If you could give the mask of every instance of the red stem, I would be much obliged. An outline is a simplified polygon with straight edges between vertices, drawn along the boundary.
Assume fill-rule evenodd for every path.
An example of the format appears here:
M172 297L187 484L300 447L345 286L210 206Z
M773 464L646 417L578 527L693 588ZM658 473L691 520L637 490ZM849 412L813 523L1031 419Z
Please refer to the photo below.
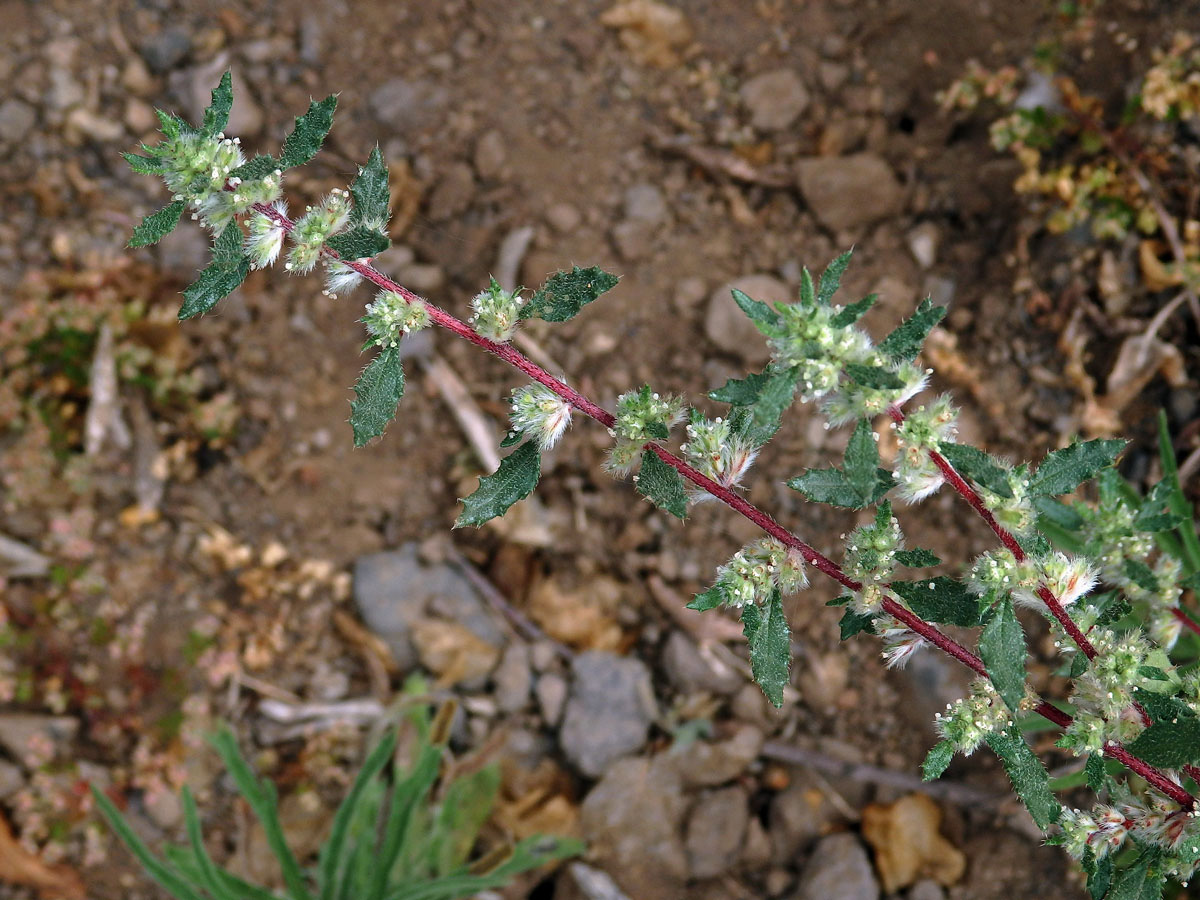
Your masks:
M1190 617L1185 611L1178 607L1174 607L1170 611L1183 625L1194 633L1200 635L1200 624Z
M552 391L581 412L610 429L615 423L614 416L531 361L510 345L498 343L475 333L467 324L388 278L368 263L340 258L333 250L323 247L324 254L343 263L380 288L398 293L409 301L424 304L432 321L502 359ZM657 443L648 442L645 447L691 482L714 496L787 546L798 550L809 564L850 590L859 591L863 585L849 576L833 561L781 525L768 514L749 503L744 497L717 483ZM976 655L890 597L884 597L882 609L929 642L985 678L989 678L985 665ZM1152 768L1114 743L1105 750L1190 811L1195 805L1195 798ZM1042 700L1034 710L1053 723L1065 728L1071 723L1072 717ZM266 215L288 232L294 224L286 215L266 204L255 204L255 211Z

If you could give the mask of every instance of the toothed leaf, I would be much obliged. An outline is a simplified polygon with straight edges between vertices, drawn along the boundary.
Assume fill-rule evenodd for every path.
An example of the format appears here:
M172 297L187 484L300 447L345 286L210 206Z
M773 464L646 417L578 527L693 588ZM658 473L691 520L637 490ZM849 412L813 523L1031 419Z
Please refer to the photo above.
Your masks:
M1034 754L1019 732L1015 728L1008 731L988 733L986 742L1002 761L1015 791L1024 804L1039 827L1045 830L1059 818L1061 807L1050 791L1048 774L1041 762Z
M222 76L219 84L212 92L210 105L204 110L202 129L203 134L209 137L214 137L225 129L233 103L232 78L230 70L226 70Z
M549 322L565 322L577 315L584 306L594 301L617 285L619 278L596 267L581 268L576 266L569 271L560 271L551 276L542 288L538 289L520 311L520 319L537 317Z
M830 320L830 324L835 327L842 328L854 324L875 304L878 298L877 294L872 293L860 300L847 305L837 312Z
M1068 447L1049 453L1030 479L1029 490L1031 494L1055 496L1071 492L1082 483L1089 480L1113 464L1126 445L1127 441L1098 439L1085 442L1075 442Z
M844 468L847 481L858 497L864 501L873 496L878 481L879 455L874 432L866 418L859 420L849 441L844 456Z
M931 551L924 548L914 548L909 550L899 550L895 552L895 558L898 563L907 567L929 567L939 565L942 561Z
M1013 497L1007 473L989 454L970 445L943 441L938 448L940 453L960 474L1000 497L1009 498Z
M349 188L354 202L350 220L352 224L370 223L376 227L382 226L387 220L390 197L389 173L377 144L370 155L366 166L360 168L357 176Z
M230 173L230 177L236 177L246 181L260 180L276 170L282 168L282 164L271 155L260 154L235 169Z
M830 262L820 277L816 298L818 303L823 306L829 306L832 298L840 286L841 279L851 259L853 250L848 250Z
M512 505L528 496L535 488L540 476L540 455L535 441L527 441L503 459L496 473L482 477L476 491L463 500L464 510L455 523L455 528L471 525L478 526L505 513Z
M147 217L138 225L134 229L127 246L133 248L151 245L159 241L176 227L185 208L185 201L177 200Z
M944 740L933 746L928 753L922 765L922 780L931 781L940 777L948 767L953 758L955 751L955 746L953 742L948 740Z
M846 609L839 621L840 639L844 641L863 632L873 633L874 615L867 613L858 613L851 609Z
M209 311L218 301L227 296L241 284L250 270L250 258L243 252L243 234L237 223L229 223L215 242L212 261L200 274L196 281L184 290L184 301L177 316L181 321Z
M387 235L380 231L364 226L357 226L346 231L329 237L326 244L344 259L351 260L374 257L387 250L391 242Z
M295 119L295 126L286 139L278 163L278 167L285 169L305 164L316 155L331 127L337 103L337 95L331 95L321 101L312 101L308 110L304 115Z
M939 323L946 313L946 308L933 306L931 298L925 298L918 307L916 312L880 342L878 349L881 353L895 361L911 362L919 354L925 340L932 328Z
M1168 720L1155 721L1125 747L1130 753L1152 766L1175 769L1200 762L1200 718L1180 715ZM1138 699L1149 698L1149 691L1141 690Z
M134 172L138 174L153 175L159 174L162 170L164 164L160 158L142 156L128 152L123 152L122 156L126 161Z
M637 481L637 490L657 506L680 519L687 518L687 501L684 484L679 472L661 460L652 450L647 449L643 452L641 466Z
M771 376L767 371L763 373L753 373L742 379L728 378L725 385L708 393L709 398L716 401L736 406L749 406L757 400Z
M719 585L715 585L708 590L696 595L694 599L686 605L686 608L699 611L705 611L713 609L723 605L727 602L727 597L723 589Z
M754 678L770 702L777 708L782 705L784 689L788 682L791 653L790 631L784 614L780 590L775 589L764 610L754 603L747 604L743 609L742 617L744 633L749 643L751 670Z
M844 369L848 377L856 383L864 387L882 390L896 390L904 387L905 382L894 372L888 368L851 363L846 365Z
M945 576L939 576L935 578L916 581L895 581L889 585L909 606L917 615L929 622L969 626L979 625L979 605L977 600L962 583Z
M978 649L994 687L1011 711L1016 713L1025 693L1026 670L1025 666L1026 648L1023 630L1015 615L1011 599L1007 597L995 608L996 612L984 627L979 640Z
M349 420L353 430L355 447L362 447L371 440L382 435L386 427L395 416L397 407L403 395L405 383L400 353L396 347L386 347L379 354L364 370L354 388L355 400L351 402L352 412Z
M769 336L777 334L782 323L779 315L770 308L766 303L753 299L742 291L735 288L731 290L732 297L739 307L755 325L760 331Z

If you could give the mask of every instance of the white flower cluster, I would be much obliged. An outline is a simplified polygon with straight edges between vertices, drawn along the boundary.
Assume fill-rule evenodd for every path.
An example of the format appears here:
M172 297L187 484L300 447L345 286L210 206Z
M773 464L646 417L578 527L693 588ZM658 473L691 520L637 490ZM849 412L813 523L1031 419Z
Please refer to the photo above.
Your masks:
M686 429L687 441L680 447L685 459L699 471L722 486L728 488L738 486L757 456L759 448L728 420L721 417L707 419L694 409ZM712 496L705 492L701 492L704 499Z
M969 695L952 704L948 704L945 712L936 714L934 723L942 737L952 743L959 752L969 755L982 744L988 734L1011 727L1013 723L1009 710L989 682L981 679L972 682Z
M515 389L512 393L512 398L510 418L514 432L526 435L536 439L541 450L546 451L554 447L571 422L572 406L539 382Z
M520 319L520 310L524 303L518 292L505 291L493 277L489 287L475 295L471 301L472 313L468 320L477 334L488 339L503 343L509 341L513 337Z
M609 452L605 465L608 470L618 474L627 474L636 462L645 443L652 440L666 440L672 427L683 418L685 409L682 398L674 396L663 396L644 385L640 390L623 393L617 399L616 420L611 432L617 440Z
M727 604L739 608L751 603L763 604L769 601L773 590L778 589L784 594L795 593L807 586L808 580L803 557L797 549L787 547L774 538L763 538L747 545L740 550L724 565L718 569L716 584Z
M898 483L900 496L908 502L917 502L937 491L944 482L944 475L930 457L930 450L937 450L942 443L953 441L957 431L957 410L946 395L941 395L930 405L922 405L907 413L903 422L892 427L897 433L897 452L894 464L894 475Z
M430 321L428 309L424 303L418 300L411 300L400 294L393 291L380 291L372 302L365 306L365 315L359 320L364 324L374 343L382 348L396 347L402 336L429 327Z

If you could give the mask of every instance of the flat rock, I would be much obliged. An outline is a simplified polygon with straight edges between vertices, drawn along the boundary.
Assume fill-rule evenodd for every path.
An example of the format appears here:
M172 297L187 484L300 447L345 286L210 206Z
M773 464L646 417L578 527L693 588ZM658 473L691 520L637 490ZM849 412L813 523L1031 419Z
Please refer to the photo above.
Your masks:
M656 711L649 669L639 660L601 651L590 651L575 656L572 669L573 680L559 736L564 753L580 772L590 777L599 777L614 761L639 749L644 743Z
M138 49L150 70L155 73L163 73L179 64L190 53L192 45L188 29L181 27L167 27L156 33L147 36Z
M464 163L457 162L449 165L445 172L436 184L429 198L427 214L432 221L445 221L459 215L468 208L475 193L475 185L474 174L470 166Z
M762 131L781 131L790 127L809 105L809 94L799 76L792 69L779 69L758 75L745 82L740 92L741 100L749 113L752 126Z
M505 640L502 631L488 612L470 582L450 565L426 565L419 560L417 543L408 543L396 550L362 556L355 562L353 596L360 615L367 626L386 642L400 668L407 669L416 664L417 654L411 638L413 627L434 612L443 618L461 625L493 647L503 647Z
M9 98L0 103L0 141L8 143L15 143L22 139L29 133L36 121L36 113L30 105L16 98Z
M741 853L749 819L748 798L744 789L738 785L714 791L703 797L695 804L688 817L685 842L692 877L698 879L715 877L735 865Z
M385 82L371 92L368 98L368 107L380 124L390 127L393 132L401 134L431 124L444 108L449 96L447 89L430 81L394 78Z
M670 213L663 193L659 187L650 183L638 183L625 190L624 199L624 212L627 219L646 222L657 225L666 221Z
M73 717L18 713L0 713L0 745L14 759L30 768L38 768L65 752L69 743L73 740L79 729L79 721Z
M859 227L899 214L903 205L903 190L887 162L875 154L862 153L843 157L817 157L802 159L797 164L798 183L807 205L824 226L837 231Z
M673 631L668 638L662 653L662 666L671 682L683 692L693 692L702 691L721 696L734 694L746 681L739 672L715 659L711 661L703 656L697 643L681 631Z
M511 713L521 710L529 700L532 684L532 672L530 663L528 646L514 641L506 648L497 667L492 674L495 690L495 697L497 705L501 711Z
M736 288L754 299L771 304L777 302L792 302L794 298L792 289L779 279L765 274L751 274L720 285L710 296L705 321L705 332L709 339L721 349L739 357L750 366L763 365L770 357L766 339L732 299L731 291Z
M798 890L791 896L791 900L876 900L881 895L866 850L853 834L843 833L829 836L818 842L800 877Z
M730 737L719 741L695 741L679 752L671 756L677 763L682 778L688 786L709 787L724 784L740 776L752 762L758 758L764 739L762 731L752 725L742 723Z
M613 875L622 889L637 900L676 900L683 895L683 885L688 876L687 852L680 834L686 803L678 774L669 760L661 756L654 759L631 758L615 761L583 801L580 817L582 836L588 843L590 859Z

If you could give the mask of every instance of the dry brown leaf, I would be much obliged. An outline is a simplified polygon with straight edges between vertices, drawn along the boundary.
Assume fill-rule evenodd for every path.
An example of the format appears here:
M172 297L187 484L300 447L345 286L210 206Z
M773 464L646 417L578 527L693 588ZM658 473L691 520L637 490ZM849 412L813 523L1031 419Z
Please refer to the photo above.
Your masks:
M1183 279L1178 271L1174 271L1166 264L1161 261L1160 255L1166 248L1161 242L1152 240L1143 240L1139 245L1139 263L1144 284L1150 291L1158 291L1177 286L1183 283Z
M600 577L589 580L586 585L574 590L567 590L555 579L544 579L530 591L527 614L549 636L577 650L617 650L622 646L623 634L615 618L615 613L622 591L621 585L612 579Z
M679 61L678 49L691 41L692 30L681 11L656 0L624 0L602 14L600 20L605 26L619 29L619 37L622 44L635 58L644 63L664 68L676 65Z
M941 808L926 795L914 792L889 805L870 804L862 812L862 835L875 850L875 862L885 893L891 894L914 883L921 878L932 878L944 886L955 884L964 874L966 864L965 855L939 833L939 829L943 816Z
M36 888L42 900L86 900L86 891L83 881L76 871L65 865L48 865L37 856L28 852L15 838L5 818L0 813L0 883Z
M422 663L438 676L437 687L444 688L463 682L487 676L498 662L499 651L461 624L433 619L426 619L413 626L412 637Z

